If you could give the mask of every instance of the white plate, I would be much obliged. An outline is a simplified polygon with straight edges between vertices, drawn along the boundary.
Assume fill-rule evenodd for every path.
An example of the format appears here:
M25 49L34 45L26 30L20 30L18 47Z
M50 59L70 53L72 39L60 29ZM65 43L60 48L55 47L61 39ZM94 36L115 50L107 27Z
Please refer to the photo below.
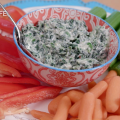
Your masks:
M43 100L39 102L30 104L26 106L30 109L39 110L41 111L48 112L48 107L47 109L49 102L53 99L49 99L47 100ZM4 120L37 120L31 116L32 115L21 113L23 114L17 114L9 116L6 116ZM88 12L90 9L91 8L84 7L70 6L62 6L64 5L60 6L61 5L57 6L59 5L55 5L51 6L48 7L63 7L74 8ZM70 89L79 89L85 91L87 91L87 85L85 85L77 87L63 88L64 89L60 92L62 93L69 90ZM44 8L45 6L41 7L33 7L22 9L27 13L34 10L41 8ZM98 82L100 81L107 75L108 71L107 70L104 74L94 81ZM111 13L107 13L107 16L111 15L109 14Z

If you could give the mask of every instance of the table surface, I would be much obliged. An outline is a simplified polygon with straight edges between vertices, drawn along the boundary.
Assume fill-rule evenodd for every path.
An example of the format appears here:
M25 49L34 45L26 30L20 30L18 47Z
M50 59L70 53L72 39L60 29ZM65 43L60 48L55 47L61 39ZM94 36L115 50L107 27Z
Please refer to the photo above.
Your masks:
M120 0L93 0L99 2L108 6L117 10L120 10ZM15 0L0 0L0 3L5 4L13 1L17 1ZM92 0L82 0L85 2L94 1Z

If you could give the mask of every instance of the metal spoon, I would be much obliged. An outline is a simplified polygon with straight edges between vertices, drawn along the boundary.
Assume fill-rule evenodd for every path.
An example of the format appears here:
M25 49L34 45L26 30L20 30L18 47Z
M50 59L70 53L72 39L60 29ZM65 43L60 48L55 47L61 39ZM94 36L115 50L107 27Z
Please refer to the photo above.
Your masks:
M16 28L17 36L17 40L18 44L22 49L25 53L26 53L31 57L36 60L38 60L25 48L26 47L22 44L21 39L20 31L17 25L13 19L7 11L0 2L0 5L4 11L5 11L7 15L11 20L15 26Z

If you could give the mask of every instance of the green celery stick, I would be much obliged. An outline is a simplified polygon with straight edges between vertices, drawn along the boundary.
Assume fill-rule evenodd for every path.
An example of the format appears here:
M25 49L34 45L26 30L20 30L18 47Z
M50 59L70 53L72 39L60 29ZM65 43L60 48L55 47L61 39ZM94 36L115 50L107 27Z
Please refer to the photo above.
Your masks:
M106 18L107 13L106 12L103 8L99 7L95 7L88 12L91 13L103 19L107 19Z
M120 24L120 12L118 11L114 11L116 12L113 12L110 16L105 19L106 23L107 22L116 30L119 28Z

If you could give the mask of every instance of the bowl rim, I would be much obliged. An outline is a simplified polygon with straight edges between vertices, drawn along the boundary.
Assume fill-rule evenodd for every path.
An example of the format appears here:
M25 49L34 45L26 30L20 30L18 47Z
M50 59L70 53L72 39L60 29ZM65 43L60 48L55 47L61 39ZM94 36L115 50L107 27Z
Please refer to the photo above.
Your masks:
M120 48L120 39L117 33L111 25L101 18L91 13L85 12L85 11L74 8L66 7L42 7L42 8L34 10L30 12L29 12L23 16L18 20L16 24L18 24L20 20L29 14L34 12L37 11L45 9L56 8L58 8L71 9L75 10L90 14L91 15L92 15L100 19L106 23L106 24L110 26L110 27L114 32L117 38L118 42L118 47L116 52L114 56L108 61L103 64L93 68L88 69L76 70L71 70L58 68L43 64L42 64L35 60L24 52L18 44L15 36L15 26L13 32L13 36L14 42L17 47L18 50L25 56L33 62L35 62L35 63L40 65L44 67L46 67L50 69L56 70L57 71L72 72L81 72L92 71L103 67L111 63L117 56L119 52Z

